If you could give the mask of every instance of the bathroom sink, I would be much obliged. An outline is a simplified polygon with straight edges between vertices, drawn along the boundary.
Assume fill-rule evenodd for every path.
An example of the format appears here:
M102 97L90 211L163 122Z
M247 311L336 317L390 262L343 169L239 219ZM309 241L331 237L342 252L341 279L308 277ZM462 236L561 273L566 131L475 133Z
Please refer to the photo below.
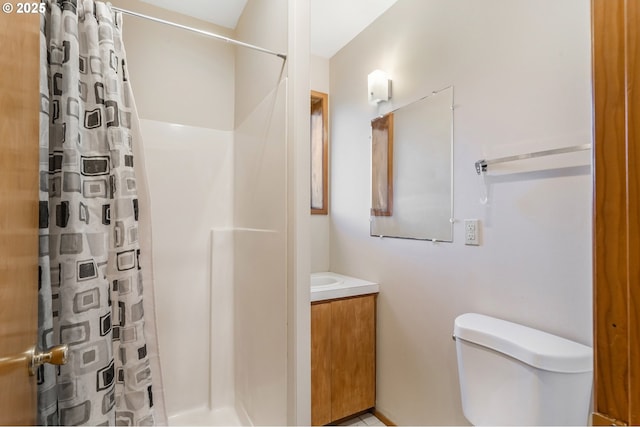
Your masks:
M344 282L340 279L335 277L329 276L320 276L312 275L311 280L311 286L312 288L329 286L338 285Z
M360 279L331 272L318 272L311 274L310 283L311 281L310 298L311 302L350 297L374 293L379 293L379 284Z

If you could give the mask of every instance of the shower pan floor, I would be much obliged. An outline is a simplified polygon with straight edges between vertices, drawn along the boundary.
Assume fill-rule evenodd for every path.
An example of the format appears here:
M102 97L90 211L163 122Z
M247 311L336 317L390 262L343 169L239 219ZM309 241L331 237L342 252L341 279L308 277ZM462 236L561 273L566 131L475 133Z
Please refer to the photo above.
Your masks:
M241 423L234 408L220 408L212 410L205 407L174 415L169 417L169 426L241 426Z

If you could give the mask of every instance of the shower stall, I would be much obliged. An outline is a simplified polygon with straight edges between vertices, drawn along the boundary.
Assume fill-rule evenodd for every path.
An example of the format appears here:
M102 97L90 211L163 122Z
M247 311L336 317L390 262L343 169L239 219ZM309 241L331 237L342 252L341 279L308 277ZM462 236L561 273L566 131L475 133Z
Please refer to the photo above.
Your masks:
M234 32L136 1L113 0L113 6L124 11L123 36L132 88L136 97L151 204L155 292L159 350L169 425L282 425L309 422L308 299L308 266L297 260L306 240L306 187L295 182L306 173L308 127L304 114L308 100L308 77L303 72L309 60L305 45L297 46L296 39L308 37L307 2L280 0L249 0ZM225 36L263 47L275 54L224 41ZM191 27L222 35L222 39L192 32ZM289 55L298 51L297 60Z

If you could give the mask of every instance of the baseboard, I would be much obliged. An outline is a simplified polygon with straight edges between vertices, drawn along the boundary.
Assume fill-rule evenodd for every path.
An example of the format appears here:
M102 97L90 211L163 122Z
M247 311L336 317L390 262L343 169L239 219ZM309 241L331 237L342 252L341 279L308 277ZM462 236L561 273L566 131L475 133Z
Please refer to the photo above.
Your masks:
M374 407L373 411L373 415L377 418L387 426L397 426L397 425L383 414L376 409Z

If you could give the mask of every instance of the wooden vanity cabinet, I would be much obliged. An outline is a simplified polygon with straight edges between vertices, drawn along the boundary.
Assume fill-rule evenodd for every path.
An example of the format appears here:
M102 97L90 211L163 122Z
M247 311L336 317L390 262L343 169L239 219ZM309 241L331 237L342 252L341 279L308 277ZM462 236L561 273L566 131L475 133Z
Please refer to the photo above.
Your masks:
M341 299L313 302L311 308L311 369L312 373L311 384L311 417L312 425L323 425L374 407L375 403L375 369L376 305L377 293Z

